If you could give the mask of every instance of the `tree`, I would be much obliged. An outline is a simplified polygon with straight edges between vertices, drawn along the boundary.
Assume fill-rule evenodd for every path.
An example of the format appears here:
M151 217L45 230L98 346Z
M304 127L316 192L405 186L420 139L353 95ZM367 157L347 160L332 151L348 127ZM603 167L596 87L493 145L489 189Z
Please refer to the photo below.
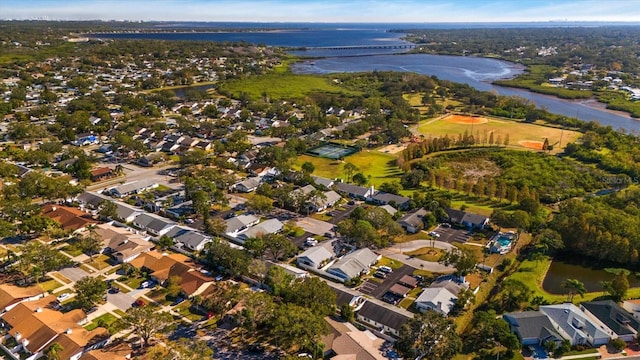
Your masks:
M358 167L353 164L349 163L346 163L343 168L343 170L345 173L346 181L349 182L350 182L352 178L356 171L358 171Z
M149 340L158 334L163 333L169 330L173 320L172 316L166 312L159 311L149 306L145 306L143 307L132 307L127 310L126 314L122 319L124 323L128 328L132 328L134 332L138 335L145 347L149 345Z
M89 310L102 301L106 295L107 289L107 283L98 278L86 276L75 283L74 290L76 294L74 300L79 306L85 310Z
M535 238L535 242L542 250L545 255L549 255L551 256L556 252L564 248L564 244L562 240L561 235L556 231L552 229L543 229Z
M277 261L288 258L294 255L298 251L297 247L282 234L266 234L262 236L262 240L264 244L264 255L273 260Z
M352 180L356 185L363 186L367 183L369 179L362 173L361 172L355 173L352 178Z
M308 161L302 164L301 168L303 172L304 173L309 175L313 173L315 171L315 167L314 164Z
M172 238L170 236L164 235L162 236L161 236L157 243L157 247L158 246L160 250L164 250L172 246L174 242Z
M254 194L251 198L247 200L246 205L251 209L259 213L266 213L270 211L273 207L273 200L269 197L258 194Z
M466 334L464 340L466 348L478 354L482 358L495 358L498 354L500 358L509 359L513 358L514 353L520 349L520 343L515 334L511 332L508 323L501 318L496 316L495 312L478 311L474 314L471 326L471 330ZM481 356L486 354L491 356Z
M309 309L314 313L323 316L327 316L335 312L336 294L326 282L317 277L308 277L301 281L295 281L291 287L291 289L285 293L285 301L293 303Z
M521 309L526 302L528 302L533 292L525 284L518 280L508 279L502 283L501 290L499 294L499 299L502 310L509 312Z
M439 261L439 262L444 264L448 266L450 265L456 268L455 274L460 277L467 275L470 271L474 269L478 261L477 257L474 252L467 249L462 249L452 248L451 250L445 253Z
M320 342L320 337L328 332L327 324L324 320L324 316L316 314L309 309L305 307L289 303L285 303L277 307L268 322L268 328L275 341L275 345L283 349L287 349L296 344L301 349L310 351L314 351Z
M457 333L455 324L448 321L445 317L434 311L427 311L417 315L402 326L400 330L399 338L395 346L401 356L408 359L431 359L448 360L453 358L462 349L462 342L460 337Z
M630 286L627 275L624 271L619 271L610 284L610 292L611 296L614 301L619 302L623 300L626 296L628 290Z
M78 246L82 251L90 256L90 259L93 263L93 256L98 253L102 250L102 241L97 233L96 233L94 228L91 228L86 235L82 236L79 240Z
M618 352L621 352L627 345L625 341L620 338L615 338L617 339L613 339L610 341L610 345Z
M72 262L69 258L52 247L51 245L45 244L39 241L30 241L21 247L21 254L17 266L18 270L27 276L32 277L37 282L48 272L62 268L71 264Z
M118 219L117 210L117 204L109 200L105 200L101 202L99 206L100 210L99 211L99 215L102 220L113 219Z
M341 316L345 321L350 322L354 322L355 318L355 313L353 307L347 303L344 303L340 308L340 312Z
M271 293L276 297L283 296L290 290L291 284L293 280L293 276L287 273L282 267L278 266L272 266L267 270L267 274L265 278L265 284L271 289Z
M165 287L165 291L167 295L168 296L172 298L176 297L180 294L182 290L181 286L182 278L178 275L173 275L168 278Z
M579 294L582 298L586 292L586 287L585 289L584 283L576 279L568 279L563 282L562 283L562 287L566 289L568 289L568 301L571 303L575 294Z
M208 234L214 235L218 235L218 236L224 233L226 229L226 222L222 219L218 217L214 217L214 218L207 219L205 222L205 232Z
M57 342L53 342L44 352L45 359L48 360L61 360L61 355L64 350L64 349L61 344Z

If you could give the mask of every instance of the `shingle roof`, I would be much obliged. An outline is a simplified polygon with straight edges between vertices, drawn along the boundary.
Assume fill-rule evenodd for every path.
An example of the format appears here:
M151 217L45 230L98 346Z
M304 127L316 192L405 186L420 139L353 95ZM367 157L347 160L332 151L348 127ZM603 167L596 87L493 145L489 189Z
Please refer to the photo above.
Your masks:
M276 233L282 230L284 226L282 222L277 219L268 219L258 224L253 226L239 234L239 237L246 239L256 237L261 235L270 234Z
M66 230L77 230L91 224L95 224L99 222L90 217L90 215L76 208L69 207L52 204L46 204L42 209L42 215L55 221L61 224L62 228Z
M635 334L640 328L640 322L629 313L613 301L611 300L600 301L586 302L580 305L618 335L628 335Z
M517 312L509 313L504 315L505 320L510 323L512 328L517 328L517 331L523 339L529 339L536 338L543 340L551 336L561 340L563 338L554 330L554 326L546 315L538 311L526 311L524 312Z
M382 306L369 301L367 301L358 312L358 315L384 325L390 328L397 330L409 320L409 317L397 312Z

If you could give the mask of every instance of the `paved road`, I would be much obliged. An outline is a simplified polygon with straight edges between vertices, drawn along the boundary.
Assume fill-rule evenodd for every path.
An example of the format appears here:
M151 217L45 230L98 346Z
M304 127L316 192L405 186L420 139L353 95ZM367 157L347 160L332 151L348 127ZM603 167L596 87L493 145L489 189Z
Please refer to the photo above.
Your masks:
M406 265L408 265L417 269L425 270L436 273L453 273L456 269L451 266L446 266L439 263L426 261L404 254L407 251L413 251L411 249L418 249L424 247L431 247L431 240L416 240L409 242L395 245L389 248L379 250L380 254L389 258L400 261ZM454 246L449 244L436 241L434 246L441 248L448 249Z
M434 231L440 234L439 241L450 243L456 241L462 243L466 243L470 237L468 230L462 229L449 228L440 226L438 226Z
M341 206L346 210L341 210L333 209L329 210L333 215L331 219L328 222L335 225L337 224L348 217L354 209L358 207L358 204L351 205L347 204Z
M387 277L382 283L378 283L373 281L367 281L367 283L373 283L367 285L367 291L369 295L376 298L380 298L394 285L395 285L400 278L405 275L411 275L416 269L410 266L405 265L400 268L395 270L390 274Z
M445 250L450 250L456 247L449 243L441 241L434 241L426 239L420 239L401 243L397 243L386 249L398 253L402 253L411 252L422 248L429 247L433 247Z

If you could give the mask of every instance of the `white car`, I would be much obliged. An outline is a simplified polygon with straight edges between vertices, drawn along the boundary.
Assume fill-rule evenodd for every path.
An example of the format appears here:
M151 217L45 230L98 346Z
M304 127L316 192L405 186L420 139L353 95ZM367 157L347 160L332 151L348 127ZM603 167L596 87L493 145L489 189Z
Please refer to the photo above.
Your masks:
M436 233L438 232L432 231L428 233L430 234L428 235L430 235L437 238L440 237L440 234Z
M57 301L60 302L61 302L69 298L70 296L70 294L68 293L64 293L62 294L57 297Z

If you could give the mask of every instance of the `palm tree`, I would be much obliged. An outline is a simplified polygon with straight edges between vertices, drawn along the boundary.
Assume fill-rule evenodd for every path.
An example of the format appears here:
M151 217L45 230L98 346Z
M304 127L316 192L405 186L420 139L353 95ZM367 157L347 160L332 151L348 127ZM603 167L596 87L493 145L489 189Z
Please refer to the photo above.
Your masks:
M45 358L48 360L60 360L61 358L61 354L64 350L64 348L57 342L53 342L44 352Z
M585 289L584 283L576 279L567 279L562 283L562 287L568 289L568 301L571 303L575 294L579 294L582 298L586 292L586 287Z

